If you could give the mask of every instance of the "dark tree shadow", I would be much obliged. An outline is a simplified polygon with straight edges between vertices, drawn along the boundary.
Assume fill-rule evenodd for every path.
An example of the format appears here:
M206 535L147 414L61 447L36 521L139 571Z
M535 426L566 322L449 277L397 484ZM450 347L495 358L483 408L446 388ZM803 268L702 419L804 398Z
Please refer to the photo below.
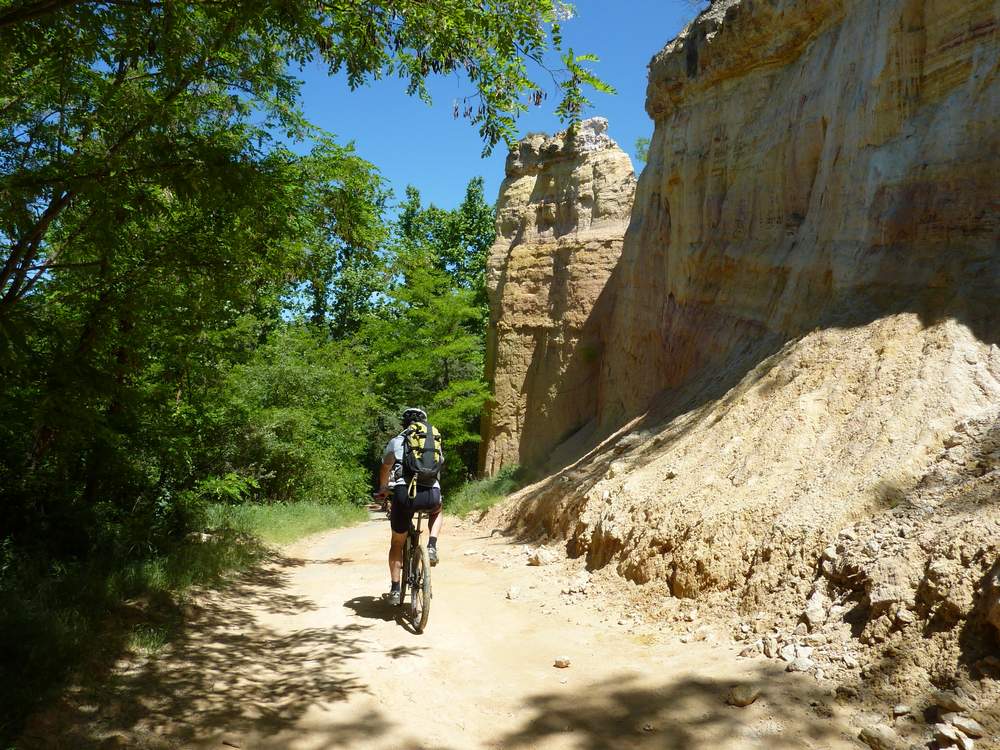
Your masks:
M532 748L553 737L563 737L561 746L581 750L605 750L612 748L671 750L709 750L722 746L741 747L740 738L745 737L745 746L769 746L775 748L802 748L804 737L813 742L831 741L842 734L829 719L831 699L810 680L802 679L800 689L794 699L767 693L769 686L778 684L773 668L762 666L752 677L737 682L695 678L685 678L652 688L639 684L635 677L627 675L579 690L544 693L530 697L523 708L529 716L521 728L500 738L496 746L509 749ZM732 686L753 685L763 689L757 705L742 709L725 704L725 697Z
M289 632L260 623L259 612L290 617L318 609L312 600L288 593L290 570L301 566L305 561L275 555L266 565L238 576L235 580L185 606L172 640L152 658L134 658L122 672L121 663L109 658L102 672L89 675L85 683L70 690L54 708L32 719L18 746L22 750L98 747L108 737L119 733L131 738L150 736L153 728L168 727L167 734L148 747L184 746L217 732L234 735L251 734L269 737L294 730L298 720L313 706L344 700L354 693L367 693L367 685L347 671L352 661L371 645L363 639L368 624L303 628ZM382 717L370 717L332 733L324 747L349 747L360 736L375 737L390 726ZM417 649L395 649L387 653L394 660L417 654Z

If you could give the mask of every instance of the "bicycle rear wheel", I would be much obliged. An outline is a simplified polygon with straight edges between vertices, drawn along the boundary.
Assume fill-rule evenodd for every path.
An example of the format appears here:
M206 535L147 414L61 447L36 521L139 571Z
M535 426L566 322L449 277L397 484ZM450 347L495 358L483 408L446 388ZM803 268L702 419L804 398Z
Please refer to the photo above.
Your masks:
M400 579L400 602L405 602L408 583L408 579L410 575L410 541L409 537L404 542L404 546L402 552L402 569Z
M411 624L418 633L422 633L428 621L431 596L430 568L427 549L422 545L417 545L412 552L412 576L410 582L410 616Z

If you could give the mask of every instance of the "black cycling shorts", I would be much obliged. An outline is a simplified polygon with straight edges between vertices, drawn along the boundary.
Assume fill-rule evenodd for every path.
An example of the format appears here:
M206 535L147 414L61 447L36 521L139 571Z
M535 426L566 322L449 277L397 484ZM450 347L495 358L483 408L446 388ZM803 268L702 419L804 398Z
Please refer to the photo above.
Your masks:
M409 530L414 514L419 511L426 511L432 517L439 513L442 505L440 488L434 487L418 487L415 498L410 498L408 493L409 487L403 484L392 487L392 500L390 516L390 523L393 533L404 533Z

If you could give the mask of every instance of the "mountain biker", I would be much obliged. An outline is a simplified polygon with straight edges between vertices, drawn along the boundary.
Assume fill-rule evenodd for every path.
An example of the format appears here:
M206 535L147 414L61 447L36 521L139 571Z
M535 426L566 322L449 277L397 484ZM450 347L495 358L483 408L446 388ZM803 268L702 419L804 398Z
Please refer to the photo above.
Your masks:
M401 415L402 431L389 441L385 448L380 473L380 483L379 496L389 495L392 501L390 515L391 539L388 557L391 587L385 598L393 605L400 604L400 587L402 564L402 550L415 512L424 511L428 513L430 534L428 542L428 557L432 567L438 563L439 558L436 546L443 520L440 482L435 480L433 486L417 486L415 496L411 496L406 481L403 476L404 433L409 426L417 422L427 422L427 415L422 409L408 407Z

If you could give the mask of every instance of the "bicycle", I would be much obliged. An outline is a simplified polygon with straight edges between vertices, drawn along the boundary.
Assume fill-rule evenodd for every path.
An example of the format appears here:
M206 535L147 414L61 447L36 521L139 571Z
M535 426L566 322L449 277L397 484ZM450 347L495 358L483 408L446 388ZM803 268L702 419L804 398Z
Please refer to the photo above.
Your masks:
M421 524L426 514L423 510L415 514L416 525L411 521L402 555L402 570L400 590L400 601L402 605L406 600L407 587L410 591L409 620L417 634L424 632L429 615L430 601L432 596L429 559L426 547L420 542Z

